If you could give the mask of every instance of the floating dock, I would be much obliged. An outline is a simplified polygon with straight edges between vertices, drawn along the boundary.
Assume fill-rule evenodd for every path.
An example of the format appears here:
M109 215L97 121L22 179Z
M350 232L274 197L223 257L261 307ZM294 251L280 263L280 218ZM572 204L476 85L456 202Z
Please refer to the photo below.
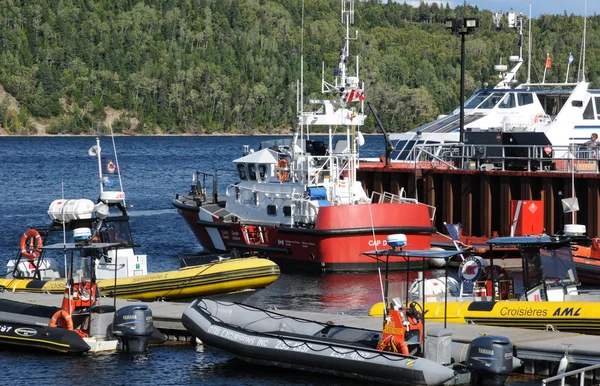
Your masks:
M447 323L446 328L452 332L452 339L454 343L468 344L474 339L482 335L491 335L504 336L512 342L515 356L524 361L524 370L525 374L548 375L554 375L556 366L564 355L569 344L569 363L574 364L581 367L600 363L600 336L558 332L553 330L543 331L513 328ZM187 308L188 303L172 302L145 302L117 299L116 304L117 309L124 306L139 303L147 304L152 311L154 324L170 341L189 342L194 340L181 323L182 312ZM325 322L331 321L335 324L378 330L382 328L382 319L374 317L344 314L332 314L320 312L312 312L281 310L276 312L294 317ZM32 294L4 292L0 296L7 299L27 303L50 306L60 306L63 296L46 294ZM443 323L425 322L425 329L444 327ZM101 304L112 305L114 300L110 298L101 298Z

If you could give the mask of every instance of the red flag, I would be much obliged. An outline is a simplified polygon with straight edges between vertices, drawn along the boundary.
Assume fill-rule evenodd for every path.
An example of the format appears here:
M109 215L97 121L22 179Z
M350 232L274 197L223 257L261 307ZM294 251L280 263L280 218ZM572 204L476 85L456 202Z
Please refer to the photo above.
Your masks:
M547 55L545 67L546 69L551 68L551 59L548 53Z
M364 92L363 90L352 89L348 92L347 96L346 101L347 102L364 101Z

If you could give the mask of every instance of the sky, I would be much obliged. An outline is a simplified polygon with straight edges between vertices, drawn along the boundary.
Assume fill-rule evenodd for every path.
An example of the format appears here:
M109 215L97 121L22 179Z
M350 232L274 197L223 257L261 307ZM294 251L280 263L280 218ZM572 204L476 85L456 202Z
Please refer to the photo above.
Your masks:
M471 0L467 0L467 5L476 6L480 9L487 9L493 12L500 12L507 13L511 8L517 13L521 12L529 16L529 6L531 1L531 7L532 17L536 18L541 14L557 14L562 15L566 11L568 15L572 14L579 15L584 15L586 10L586 0L573 0L567 1L563 0ZM596 14L600 15L600 0L587 0L587 14L592 15ZM432 0L424 0L429 3L435 2L444 4L449 3L452 8L458 5L464 4L464 0L452 0L448 1ZM420 0L395 0L399 2L404 2L418 6Z

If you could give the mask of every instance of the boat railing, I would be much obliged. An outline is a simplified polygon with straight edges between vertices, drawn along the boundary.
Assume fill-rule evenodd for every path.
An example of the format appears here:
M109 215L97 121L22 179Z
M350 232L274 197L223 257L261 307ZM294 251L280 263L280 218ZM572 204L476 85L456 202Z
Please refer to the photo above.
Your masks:
M371 192L370 202L375 204L382 203L420 203L417 199L413 198L409 198L406 196L406 192L404 188L401 188L399 194L387 192L380 193L375 191ZM436 208L437 207L422 203L420 204L428 206L431 221L435 220Z
M547 385L553 382L560 381L560 385L563 386L566 384L566 378L578 376L580 380L580 385L585 385L586 373L593 372L598 369L600 369L600 364L595 364L588 366L582 368L562 373L552 377L546 378L542 380L542 385Z
M432 168L455 169L487 171L522 171L533 172L537 171L558 172L599 173L600 147L592 147L579 145L561 146L482 144L454 144L422 144L414 146L412 156L401 162L408 168L414 167L415 169Z

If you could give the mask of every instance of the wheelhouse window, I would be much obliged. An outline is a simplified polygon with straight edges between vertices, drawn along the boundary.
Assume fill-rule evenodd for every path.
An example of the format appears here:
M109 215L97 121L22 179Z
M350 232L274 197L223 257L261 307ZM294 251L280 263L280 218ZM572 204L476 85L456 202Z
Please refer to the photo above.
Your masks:
M592 100L590 100L587 105L583 113L583 119L590 120L596 119L595 118L595 117L593 109L593 105Z
M242 164L238 164L237 167L238 173L240 180L247 180L247 173L246 164L240 163Z
M499 108L512 108L516 107L516 103L514 98L514 94L510 93L503 98L503 99L499 106Z
M291 210L291 206L284 206L283 209L283 215L286 217L291 217L292 212Z
M256 164L250 164L249 167L249 179L254 181L255 179L256 181Z
M268 205L267 208L267 214L270 216L276 216L277 214L277 209L275 205Z
M491 92L483 92L478 94L472 98L468 101L467 102L464 107L467 109L471 109L476 108L486 99L490 96Z
M267 167L266 165L262 164L261 163L258 167L259 177L259 179L264 181L266 179Z
M533 97L531 93L518 93L517 96L518 105L521 106L528 105L533 103Z
M492 93L479 107L479 108L486 109L491 109L495 107L498 103L502 97L502 94L498 93Z
M595 103L596 113L597 119L600 119L600 97L595 97L594 99Z

